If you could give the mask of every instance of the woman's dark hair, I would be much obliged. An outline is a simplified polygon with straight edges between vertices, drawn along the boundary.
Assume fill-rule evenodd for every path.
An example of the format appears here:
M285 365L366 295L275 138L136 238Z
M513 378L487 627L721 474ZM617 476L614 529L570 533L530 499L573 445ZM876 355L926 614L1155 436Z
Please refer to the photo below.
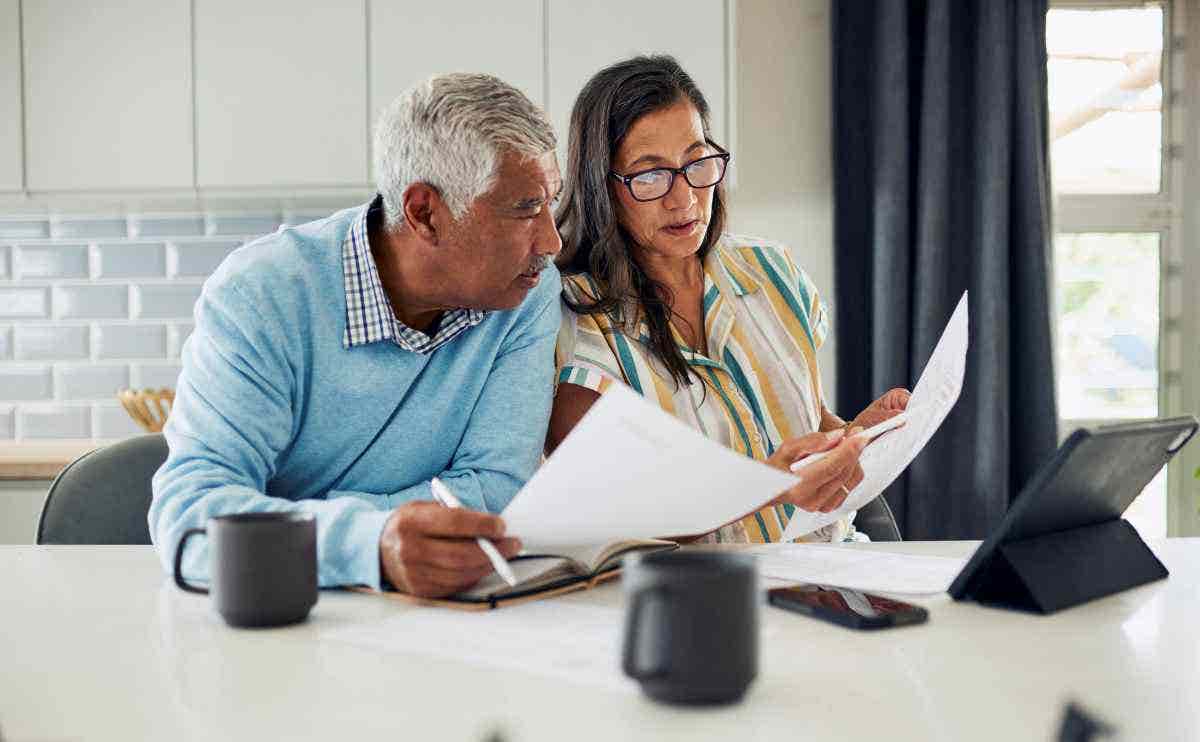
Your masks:
M615 327L633 328L642 311L649 329L650 351L665 364L676 384L690 384L689 367L670 333L670 307L675 299L667 287L651 279L633 259L634 240L618 221L610 190L612 159L633 124L642 116L688 100L700 115L706 139L711 142L708 104L692 79L671 55L639 56L606 67L590 79L575 102L569 127L568 162L562 201L555 218L564 245L557 262L564 276L588 272L595 278L601 294L592 303L565 300L571 310L580 314L606 313ZM722 234L725 218L725 199L722 184L715 185L710 220L698 253L702 261Z

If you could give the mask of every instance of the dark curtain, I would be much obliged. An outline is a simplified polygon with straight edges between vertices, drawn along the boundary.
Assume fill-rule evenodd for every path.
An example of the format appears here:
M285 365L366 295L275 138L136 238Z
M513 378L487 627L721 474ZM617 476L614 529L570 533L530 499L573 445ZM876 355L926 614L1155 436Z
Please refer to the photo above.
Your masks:
M982 538L998 523L1013 497L1056 447L1056 421L1050 328L1049 199L1045 32L1046 0L833 0L833 52L836 308L838 413L851 417L891 386L914 386L963 290L970 290L970 343L964 387L958 403L929 444L886 495L906 539Z

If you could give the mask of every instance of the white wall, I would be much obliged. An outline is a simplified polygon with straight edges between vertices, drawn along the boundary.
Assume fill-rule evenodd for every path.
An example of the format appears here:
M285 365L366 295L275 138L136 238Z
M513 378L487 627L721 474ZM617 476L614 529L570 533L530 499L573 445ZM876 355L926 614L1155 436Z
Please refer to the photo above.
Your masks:
M830 0L737 0L736 25L736 187L732 193L731 226L735 231L771 238L789 246L798 264L808 272L833 310L833 333L819 354L827 401L836 400L835 355L837 316L834 290L833 241L832 134Z

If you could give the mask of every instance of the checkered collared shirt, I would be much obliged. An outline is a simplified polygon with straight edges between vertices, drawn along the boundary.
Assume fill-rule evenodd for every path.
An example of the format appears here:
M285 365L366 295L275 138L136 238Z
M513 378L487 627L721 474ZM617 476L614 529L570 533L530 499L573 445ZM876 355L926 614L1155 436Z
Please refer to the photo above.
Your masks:
M446 312L439 323L436 334L431 336L407 326L398 320L384 292L368 241L368 220L377 211L382 218L382 197L377 195L372 202L363 207L362 212L355 220L342 246L347 313L347 322L342 345L347 349L384 340L390 340L405 350L421 354L431 353L467 329L480 323L486 315L484 311L461 308Z

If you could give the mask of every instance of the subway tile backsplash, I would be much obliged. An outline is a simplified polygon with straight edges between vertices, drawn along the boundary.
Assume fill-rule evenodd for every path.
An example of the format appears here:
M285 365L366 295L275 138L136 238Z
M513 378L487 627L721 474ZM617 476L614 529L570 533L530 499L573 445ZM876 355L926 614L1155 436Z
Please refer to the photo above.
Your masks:
M164 277L166 273L166 246L162 243L103 243L96 246L96 278L119 278Z
M15 358L22 361L35 360L85 360L89 358L90 348L90 330L88 326L20 325L15 328Z
M62 285L54 287L54 316L60 319L76 319L99 318L110 319L127 318L129 314L129 288L125 285Z
M44 406L17 408L17 425L26 439L71 439L92 438L91 425L92 412L89 406L79 405L63 406Z
M89 278L89 263L87 244L68 245L42 246L18 245L14 254L13 275L22 278Z
M173 284L138 284L133 287L133 316L139 319L176 319L185 320L191 318L194 305L200 294L201 283L186 284L175 283Z
M49 287L27 287L6 285L0 287L0 318L12 318L16 319L33 318L44 318L49 316ZM5 284L12 284L8 280Z
M313 210L286 206L242 213L233 211L134 213L119 215L87 213L38 216L0 214L0 442L66 438L115 439L141 432L117 401L115 394L121 388L175 388L180 371L181 348L193 329L192 312L204 281L227 256L253 238L276 230L281 223L298 224L355 204L351 202Z

